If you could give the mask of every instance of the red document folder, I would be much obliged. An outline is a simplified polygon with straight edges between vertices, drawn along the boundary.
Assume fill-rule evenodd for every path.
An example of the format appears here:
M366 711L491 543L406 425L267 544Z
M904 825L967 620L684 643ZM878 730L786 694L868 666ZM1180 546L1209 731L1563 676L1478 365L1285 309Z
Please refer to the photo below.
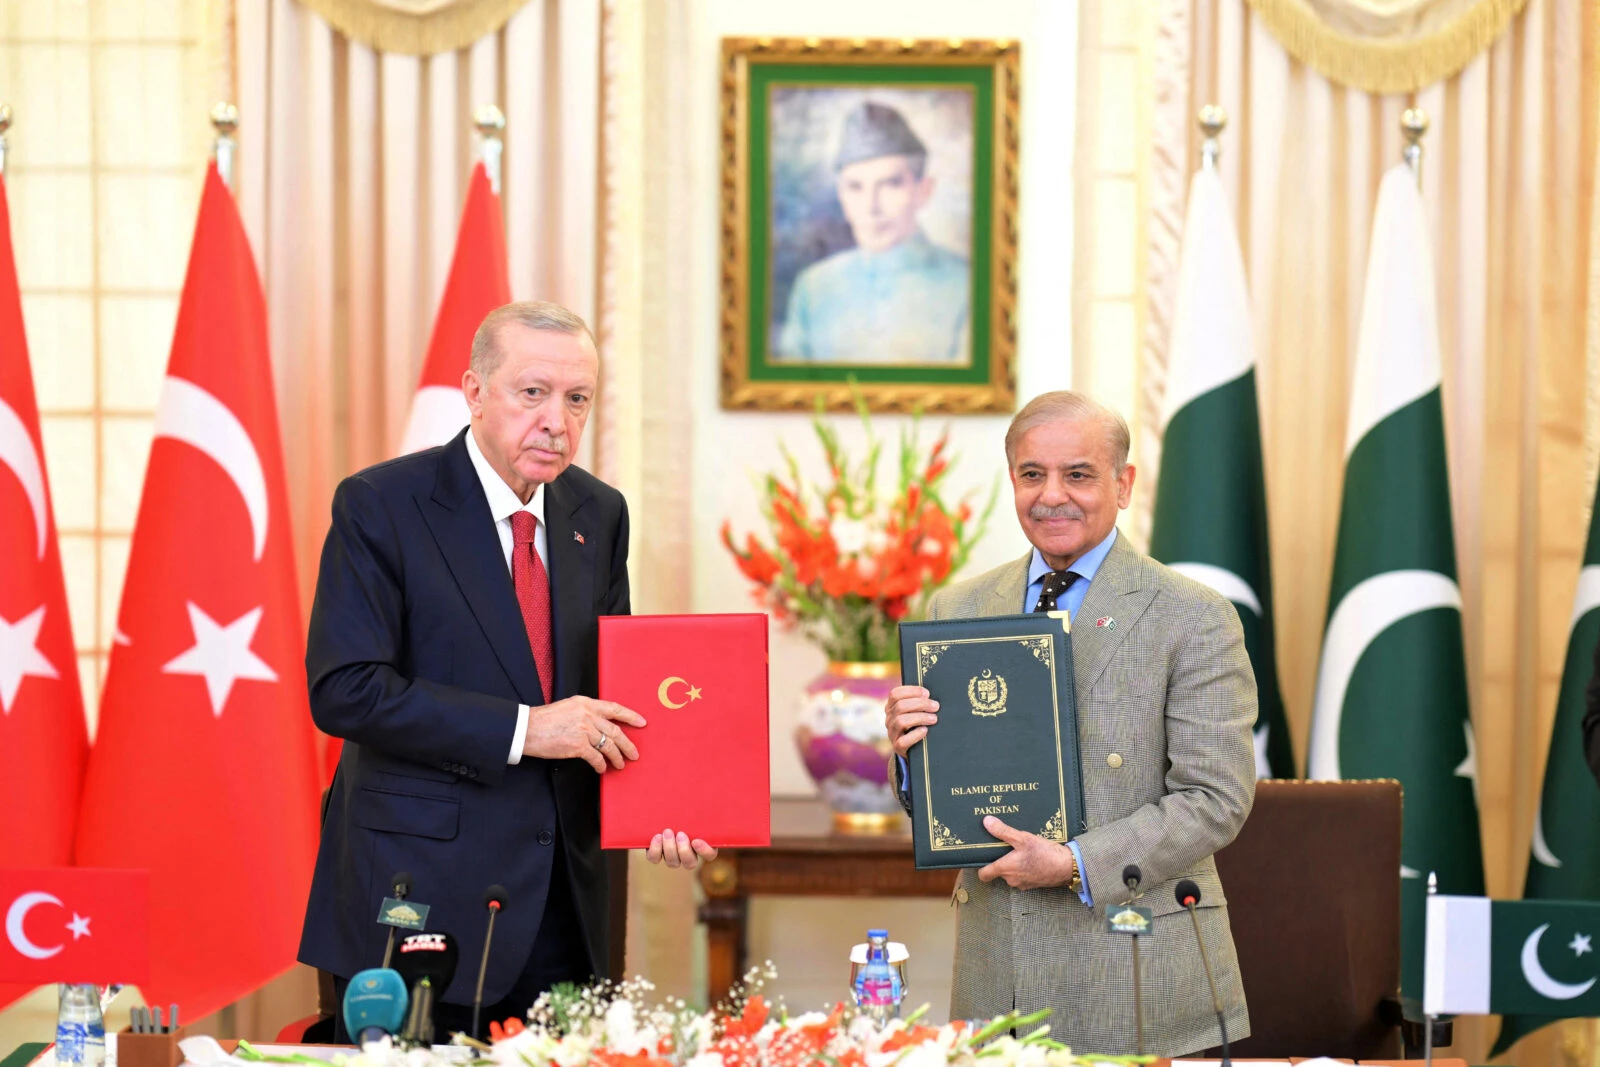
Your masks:
M603 848L646 848L654 835L669 827L720 848L770 845L767 616L763 614L713 614L709 615L610 616L599 618L599 697L635 710L647 720L646 728L622 727L639 750L640 758L601 776L601 844Z

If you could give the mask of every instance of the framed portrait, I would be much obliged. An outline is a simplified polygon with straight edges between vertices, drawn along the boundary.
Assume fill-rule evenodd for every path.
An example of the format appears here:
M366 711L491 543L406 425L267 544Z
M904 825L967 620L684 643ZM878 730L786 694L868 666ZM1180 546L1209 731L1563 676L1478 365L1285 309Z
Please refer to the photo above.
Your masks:
M874 411L1009 413L1014 407L1018 86L1018 45L1009 41L725 38L722 43L721 400L726 409L782 410L851 409L857 390Z

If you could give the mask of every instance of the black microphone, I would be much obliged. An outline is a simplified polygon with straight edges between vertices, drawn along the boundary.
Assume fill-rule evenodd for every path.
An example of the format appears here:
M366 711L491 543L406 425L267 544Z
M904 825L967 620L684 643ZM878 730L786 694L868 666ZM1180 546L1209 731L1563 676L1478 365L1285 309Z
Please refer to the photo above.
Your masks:
M415 933L402 938L397 947L393 969L398 972L410 990L410 1007L405 1026L399 1037L403 1043L414 1046L432 1045L434 1002L443 995L455 976L460 952L455 940L449 933L434 933Z
M474 997L472 1021L472 1037L480 1038L480 1014L487 968L496 916L508 903L508 892L504 886L496 884L489 887L485 895L485 905L488 911L488 924Z
M1198 921L1196 906L1201 898L1201 892L1197 884L1191 879L1182 879L1175 885L1175 897L1178 904L1189 912L1193 924L1217 1018L1221 1037L1221 1067L1231 1067L1231 1057L1224 1015Z
M412 887L412 879L408 872L401 871L394 874L391 879L392 892L394 899L404 901L408 896ZM395 941L395 926L390 925L386 946L381 968L389 968L391 963Z
M1136 1024L1136 1054L1142 1056L1144 1052L1143 1043L1142 985L1138 934L1132 934L1132 961ZM1138 895L1138 888L1142 880L1142 871L1137 864L1127 864L1122 873L1123 880L1131 895L1131 899L1136 899Z

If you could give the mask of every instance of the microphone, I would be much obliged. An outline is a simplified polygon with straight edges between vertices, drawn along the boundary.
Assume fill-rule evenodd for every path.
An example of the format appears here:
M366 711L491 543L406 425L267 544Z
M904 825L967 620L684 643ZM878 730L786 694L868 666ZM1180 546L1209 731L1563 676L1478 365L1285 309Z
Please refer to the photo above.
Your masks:
M1179 881L1175 887L1175 897L1178 904L1189 912L1193 924L1217 1018L1221 1037L1221 1067L1231 1067L1231 1057L1224 1015L1198 921L1196 906L1201 898L1201 891L1194 881L1186 878Z
M1144 1055L1143 1039L1142 984L1138 934L1134 933L1131 938L1132 954L1133 983L1136 1023L1136 1055ZM1142 871L1137 864L1127 864L1122 873L1123 880L1132 897L1136 899L1138 895L1138 888L1142 880Z
M471 1037L480 1038L479 1023L486 973L496 916L508 903L508 892L504 886L496 884L488 888L485 895L485 905L488 911L488 923L476 986L473 1007Z
M434 1001L441 996L453 980L458 965L459 951L455 940L448 932L411 934L400 940L397 949L394 969L411 989L409 1011L400 1039L409 1045L422 1046L433 1044L434 1017Z
M391 879L392 891L392 898L396 901L403 901L408 897L412 887L412 878L408 872L401 871L394 874ZM390 967L395 943L395 926L390 924L382 966L385 970ZM380 921L385 917L381 910Z
M345 993L342 1009L346 1029L356 1043L362 1045L399 1032L405 1020L409 997L405 983L396 971L389 969L370 969L358 973L350 981Z

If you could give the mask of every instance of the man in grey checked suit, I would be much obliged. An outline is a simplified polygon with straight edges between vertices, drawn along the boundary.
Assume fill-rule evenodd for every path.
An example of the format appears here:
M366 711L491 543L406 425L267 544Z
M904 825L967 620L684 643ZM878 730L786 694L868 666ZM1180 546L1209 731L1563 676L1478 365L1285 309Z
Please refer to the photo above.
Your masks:
M942 590L930 601L930 618L960 618L1062 608L1070 614L1088 830L1064 846L987 817L985 828L1015 849L983 869L961 871L954 890L958 921L951 1018L988 1018L1007 1011L1052 1008L1051 1036L1085 1052L1132 1053L1137 1042L1129 938L1106 932L1106 910L1131 900L1121 874L1128 863L1143 869L1142 900L1157 916L1141 947L1145 1053L1181 1056L1218 1045L1220 1034L1192 924L1173 899L1175 882L1191 877L1203 891L1198 913L1232 1041L1249 1035L1249 1023L1224 895L1212 856L1235 837L1253 805L1256 688L1235 609L1223 597L1136 551L1116 530L1117 512L1129 504L1136 469L1126 463L1130 434L1121 417L1077 393L1042 394L1018 413L1006 435L1006 452L1019 522L1033 547L1028 556ZM903 758L937 721L938 706L921 687L893 689L885 712L903 802L910 809Z

